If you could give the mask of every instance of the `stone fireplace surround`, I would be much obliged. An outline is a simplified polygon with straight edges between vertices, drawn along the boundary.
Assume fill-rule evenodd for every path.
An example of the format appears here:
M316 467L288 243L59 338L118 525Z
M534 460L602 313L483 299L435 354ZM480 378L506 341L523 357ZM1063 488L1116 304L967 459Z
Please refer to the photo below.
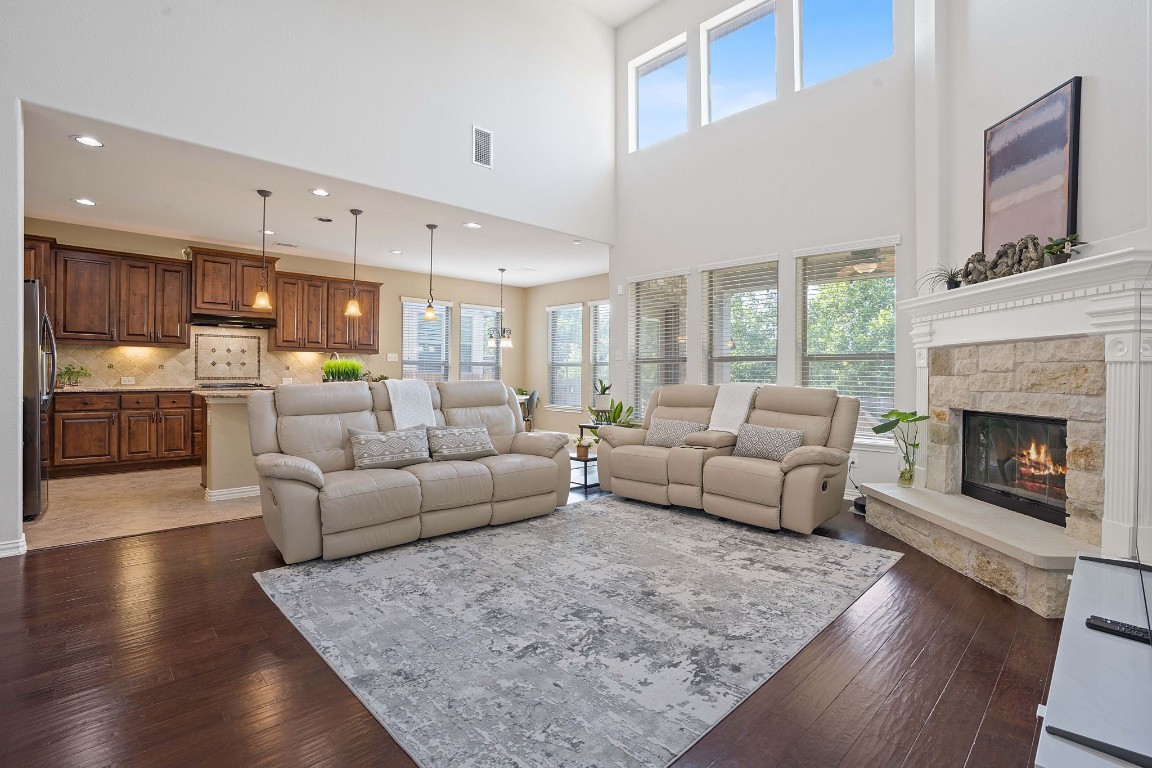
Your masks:
M1134 555L1137 536L1145 559L1152 555L1152 470L1152 442L1152 253L1129 250L1083 259L948 292L900 302L899 309L910 316L917 368L917 411L930 415L918 460L918 488L903 489L887 484L865 485L869 522L1047 617L1061 616L1067 597L1067 578L1078 552L1096 552L1123 557ZM960 495L961 461L960 426L963 409L1068 419L1068 530Z

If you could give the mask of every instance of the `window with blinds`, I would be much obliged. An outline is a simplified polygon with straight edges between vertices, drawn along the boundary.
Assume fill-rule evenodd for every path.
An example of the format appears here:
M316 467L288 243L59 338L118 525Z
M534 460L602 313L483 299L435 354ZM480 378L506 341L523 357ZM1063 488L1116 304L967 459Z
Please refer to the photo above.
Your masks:
M549 407L579 409L583 408L581 380L582 366L583 308L580 304L547 308L549 396Z
M589 322L590 355L592 370L592 394L596 393L595 387L599 379L610 383L609 373L610 361L609 338L611 304L607 301L589 303Z
M427 302L421 299L403 299L402 304L402 362L403 378L430 381L447 381L450 377L451 305L435 301L437 320L424 320L424 313Z
M685 382L686 373L686 309L687 277L682 274L631 283L630 288L630 353L632 369L632 389L633 403L638 415L642 416L653 391L662 385Z
M499 380L501 375L500 346L488 347L489 332L496 332L499 321L499 308L462 304L460 308L460 335L459 344L460 380Z
M834 387L840 394L860 398L861 409L857 437L875 438L871 427L881 422L878 416L894 408L895 348L895 251L891 247L804 257L798 263L799 298L800 361L803 386Z
M685 42L657 55L636 67L635 74L636 99L634 120L637 150L688 130L688 87L687 46Z
M776 55L775 0L767 0L731 16L732 11L723 14L706 25L708 88L706 108L706 121L714 121L775 99L776 95ZM737 9L749 4L744 2Z
M710 270L702 274L704 319L703 338L707 382L711 384L735 382L775 383L777 374L778 304L778 267L775 261Z

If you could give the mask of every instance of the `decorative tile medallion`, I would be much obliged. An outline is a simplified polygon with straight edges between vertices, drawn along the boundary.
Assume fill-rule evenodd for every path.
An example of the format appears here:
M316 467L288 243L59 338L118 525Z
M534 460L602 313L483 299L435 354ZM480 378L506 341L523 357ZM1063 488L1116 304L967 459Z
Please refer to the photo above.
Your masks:
M195 350L195 379L200 380L212 381L243 380L261 380L261 352L260 335L233 335L202 333L194 336Z

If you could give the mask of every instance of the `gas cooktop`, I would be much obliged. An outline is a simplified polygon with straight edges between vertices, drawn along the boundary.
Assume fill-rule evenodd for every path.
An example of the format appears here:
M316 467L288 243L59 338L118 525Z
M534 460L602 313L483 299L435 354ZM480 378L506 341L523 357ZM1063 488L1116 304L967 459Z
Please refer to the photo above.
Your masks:
M203 389L259 389L263 390L268 389L273 389L273 387L257 383L233 382L211 382L209 383L198 383L196 388Z

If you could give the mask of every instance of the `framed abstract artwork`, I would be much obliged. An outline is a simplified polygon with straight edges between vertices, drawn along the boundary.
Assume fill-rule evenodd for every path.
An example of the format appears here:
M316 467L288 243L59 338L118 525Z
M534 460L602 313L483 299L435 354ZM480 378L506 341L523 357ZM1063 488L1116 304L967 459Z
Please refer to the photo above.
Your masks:
M1077 175L1081 79L1078 75L989 128L985 132L983 238L983 253L992 254L1004 243L1015 242L1027 234L1035 234L1043 243L1047 237L1060 238L1076 232Z

